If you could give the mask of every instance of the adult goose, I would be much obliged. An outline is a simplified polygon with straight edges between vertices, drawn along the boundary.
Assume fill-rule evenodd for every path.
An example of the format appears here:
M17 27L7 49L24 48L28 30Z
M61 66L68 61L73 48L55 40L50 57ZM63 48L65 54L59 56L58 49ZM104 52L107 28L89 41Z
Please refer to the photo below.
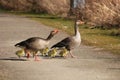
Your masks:
M75 30L75 34L72 36L66 38L62 40L56 44L51 47L52 48L60 48L65 47L69 52L72 58L75 57L72 53L72 51L70 50L72 50L80 45L81 41L81 37L78 27L79 24L83 24L85 23L79 20L78 19L75 23L74 30Z
M23 41L16 44L14 45L17 47L23 48L26 54L27 54L27 58L29 58L31 52L35 52L36 53L41 49L42 49L46 48L49 44L51 39L54 35L58 33L58 30L54 30L50 32L49 36L45 39L38 37L33 37ZM37 57L37 55L35 55L35 61L39 60Z

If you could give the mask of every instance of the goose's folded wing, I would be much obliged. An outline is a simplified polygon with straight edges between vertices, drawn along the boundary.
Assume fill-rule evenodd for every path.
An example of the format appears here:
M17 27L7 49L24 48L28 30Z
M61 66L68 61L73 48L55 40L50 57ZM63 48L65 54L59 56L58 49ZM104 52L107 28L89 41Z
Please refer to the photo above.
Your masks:
M51 47L51 48L58 47L65 47L69 45L71 41L71 39L72 38L68 37L64 39Z

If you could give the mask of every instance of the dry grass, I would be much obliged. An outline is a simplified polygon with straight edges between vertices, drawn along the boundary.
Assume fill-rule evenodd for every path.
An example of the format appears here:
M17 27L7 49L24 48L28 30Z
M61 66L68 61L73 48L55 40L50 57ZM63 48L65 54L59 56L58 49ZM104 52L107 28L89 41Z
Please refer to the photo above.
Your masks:
M42 2L38 4L46 11L46 12L52 14L50 13L55 14L61 15L62 13L63 16L67 15L67 14L69 10L69 5L68 7L69 1L67 0L39 0ZM44 4L41 4L42 3Z
M18 11L31 12L38 12L36 13L45 12L51 14L57 15L55 14L59 15L66 16L69 10L69 6L68 3L69 5L69 0L0 0L0 6L1 4L0 8L1 7L5 9Z
M94 23L98 26L104 26L108 28L115 27L120 27L120 7L119 3L120 5L120 0L86 0L86 5L85 9L81 10L80 11L81 14L84 14L82 15L84 19L90 22Z

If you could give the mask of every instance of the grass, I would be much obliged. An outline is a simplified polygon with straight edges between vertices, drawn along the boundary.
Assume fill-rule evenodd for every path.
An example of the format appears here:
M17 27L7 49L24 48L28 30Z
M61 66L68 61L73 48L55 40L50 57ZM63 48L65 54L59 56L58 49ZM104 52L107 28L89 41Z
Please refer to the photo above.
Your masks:
M109 35L114 31L116 30L108 30L94 29L90 29L85 27L87 26L83 25L79 27L81 28L79 29L82 37L82 43L86 45L93 46L94 46L104 49L102 50L110 51L112 53L116 54L120 54L120 36L115 36ZM41 23L48 26L60 29L66 32L71 35L74 33L73 26L74 26L74 22L73 20L69 20L57 17L53 15L44 14L40 14L26 13L13 13L15 14L25 16L33 19L40 22Z
M120 50L119 52L120 48L120 37L112 36L111 36L107 33L109 33L109 30L104 30L94 29L90 30L92 29L80 29L81 33L83 36L82 35L83 40L86 45L96 46L105 49L103 50L107 50L113 53L115 53L120 54Z

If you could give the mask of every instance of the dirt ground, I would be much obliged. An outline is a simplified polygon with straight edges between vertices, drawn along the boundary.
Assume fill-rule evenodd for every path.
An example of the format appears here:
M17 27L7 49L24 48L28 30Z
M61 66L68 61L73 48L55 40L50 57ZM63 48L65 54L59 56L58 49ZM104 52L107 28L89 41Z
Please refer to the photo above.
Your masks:
M32 20L31 20L27 18L13 15L0 13L0 18L0 80L120 80L120 56L111 54L108 52L106 52L99 48L86 46L82 44L81 44L79 48L77 48L73 51L75 55L79 57L79 59L73 58L69 58L65 59L57 57L58 58L50 59L43 57L40 56L40 61L34 61L34 60L31 56L30 60L26 60L26 59L24 56L22 59L18 59L16 55L15 56L15 51L19 49L14 47L14 44L21 41L31 37L39 36L43 38L46 38L51 30L53 30L54 29L44 25L36 21ZM55 35L51 42L50 46L54 44L67 36L69 36L64 32L60 31L57 35Z

